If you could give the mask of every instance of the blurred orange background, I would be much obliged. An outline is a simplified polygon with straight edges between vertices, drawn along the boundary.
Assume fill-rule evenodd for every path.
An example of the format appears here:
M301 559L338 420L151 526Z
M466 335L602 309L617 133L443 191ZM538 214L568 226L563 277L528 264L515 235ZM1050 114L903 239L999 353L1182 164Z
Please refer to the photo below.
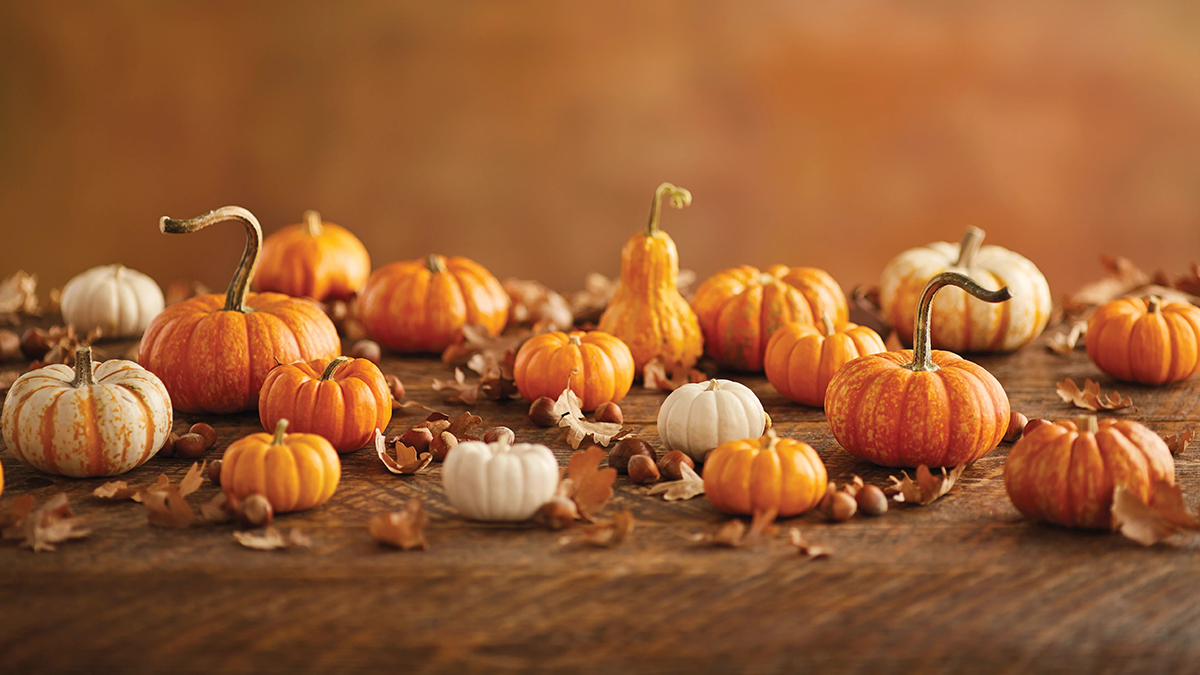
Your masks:
M233 224L186 238L158 234L158 216L189 217L228 203L251 208L269 233L311 208L358 233L378 265L435 251L468 255L503 277L536 278L562 291L578 289L589 270L616 275L621 243L645 222L652 192L664 179L693 190L693 207L664 213L664 225L678 243L683 265L702 276L738 263L816 265L831 271L845 287L875 282L884 263L902 249L937 239L957 240L967 223L987 229L990 241L1020 251L1043 268L1057 297L1099 274L1099 253L1123 253L1145 268L1181 272L1200 255L1200 6L1174 2L982 3L892 3L866 0L835 3L760 2L251 3L229 2L0 2L0 205L3 216L0 274L24 268L54 286L92 265L120 261L166 282L192 278L222 290L239 257L243 234Z

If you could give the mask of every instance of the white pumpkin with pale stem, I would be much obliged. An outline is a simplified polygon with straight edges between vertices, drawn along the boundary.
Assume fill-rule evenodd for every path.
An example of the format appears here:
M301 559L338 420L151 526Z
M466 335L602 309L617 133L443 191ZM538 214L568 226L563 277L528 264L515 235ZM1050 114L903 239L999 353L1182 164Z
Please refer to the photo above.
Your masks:
M961 244L938 242L906 251L895 258L884 268L880 284L880 307L886 322L898 332L901 339L908 345L912 342L915 311L924 286L936 275L948 271L964 274L986 289L993 290L1008 286L1012 296L1009 302L993 304L974 299L958 288L948 288L938 294L933 303L931 340L933 348L958 352L1010 352L1022 347L1041 334L1047 324L1052 304L1049 286L1039 269L1025 257L999 246L981 246L985 234L980 228L968 228Z
M530 519L539 508L553 497L559 482L560 470L554 454L545 445L524 443L512 445L500 442L486 444L477 440L457 444L446 457L442 473L443 487L449 501L462 516L471 520L516 522Z
M106 265L92 268L72 278L63 289L61 297L61 310L65 321L84 333L98 327L105 337L128 337L141 335L150 323L164 308L164 296L158 284L146 274L118 265Z
M657 419L657 428L666 452L679 449L699 464L703 462L708 453L719 445L728 441L759 437L765 432L766 416L763 406L753 391L744 385L730 380L712 379L707 382L686 384L673 391L661 405Z
M20 461L43 472L74 477L112 476L126 472L146 462L164 445L172 425L172 405L166 388L157 377L137 364L127 360L111 360L98 364L92 363L90 346L77 349L75 369L56 363L22 375L10 389L3 408L2 429L5 443Z

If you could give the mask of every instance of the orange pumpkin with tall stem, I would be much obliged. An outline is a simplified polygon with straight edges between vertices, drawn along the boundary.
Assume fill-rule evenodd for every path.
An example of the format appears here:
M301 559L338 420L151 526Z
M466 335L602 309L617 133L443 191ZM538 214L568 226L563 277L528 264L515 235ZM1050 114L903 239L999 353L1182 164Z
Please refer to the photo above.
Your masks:
M1140 298L1122 298L1108 302L1096 309L1088 320L1086 344L1088 356L1096 366L1116 379L1155 385L1185 380L1200 372L1200 308L1186 302L1164 302L1156 295L1144 300Z
M312 433L326 438L340 454L363 448L371 441L376 429L386 430L392 416L392 399L389 386L378 366L368 360L339 356L326 364L322 362L283 364L271 371L262 387L259 403L259 415L264 430L272 431L281 419L289 419L293 432Z
M228 413L255 409L266 374L277 364L337 357L341 345L334 325L315 303L276 293L249 293L249 288L256 269L262 237L260 224L248 210L230 205L189 220L160 219L160 228L163 233L188 234L231 219L242 223L248 235L244 254L224 297L213 294L200 296L168 306L148 327L141 342L138 362L163 380L175 409L195 413Z
M603 403L619 401L627 394L635 377L634 364L629 348L619 339L601 331L584 332L574 331L569 334L560 332L545 333L532 337L523 344L516 355L514 366L514 380L522 396L531 401L543 396L555 399L563 392L569 381L573 392L582 400L581 409L587 411L594 410Z
M263 244L259 269L253 280L253 288L257 291L272 291L298 297L311 297L320 301L347 299L362 289L371 273L370 257L364 245L348 230L338 225L323 221L316 210L305 211L303 223L284 227L266 238Z
M931 304L936 293L947 285L959 287L985 302L1003 302L1010 297L1007 287L989 292L962 274L947 272L936 275L927 284L921 296L915 319L915 349L863 356L843 366L828 384L824 409L835 439L852 455L888 467L950 467L973 462L995 448L1004 437L1011 416L1008 398L999 382L985 368L949 352L932 350L930 343Z
M827 314L821 314L821 326L823 332L813 325L796 323L787 324L775 331L767 345L764 370L769 382L786 398L807 405L817 407L823 406L829 382L842 366L858 357L887 351L884 342L876 332L867 327L846 323L837 329Z

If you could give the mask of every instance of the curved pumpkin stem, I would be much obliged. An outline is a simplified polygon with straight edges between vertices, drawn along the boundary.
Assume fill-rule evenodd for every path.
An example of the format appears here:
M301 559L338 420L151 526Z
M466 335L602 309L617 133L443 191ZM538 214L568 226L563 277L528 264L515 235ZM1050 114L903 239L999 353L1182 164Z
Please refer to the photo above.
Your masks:
M780 440L774 429L768 428L762 436L758 440L759 445L761 450L774 450L778 444Z
M1080 415L1075 418L1076 425L1080 433L1089 433L1094 434L1098 432L1098 421L1096 415Z
M324 370L319 381L327 381L331 379L334 373L341 365L352 360L350 357L344 356L338 356L330 362Z
M1011 294L1006 286L994 292L983 288L967 276L954 272L943 272L933 277L927 284L921 294L915 318L913 361L906 366L913 371L935 371L939 369L932 361L931 332L931 319L933 298L940 289L948 285L959 287L976 298L988 303L996 303L1010 300Z
M84 386L90 386L95 384L93 369L92 354L92 350L90 346L85 344L77 348L75 354L75 377L71 385L76 388Z
M1162 297L1156 295L1152 295L1147 298L1147 309L1149 313L1156 314L1161 314Z
M824 334L828 337L833 335L835 331L835 328L831 320L826 312L821 312L821 323L824 330Z
M664 182L656 189L652 204L647 231L648 236L654 236L659 230L660 204L664 195L669 196L672 208L680 209L691 204L692 198L690 191Z
M236 220L243 223L247 232L247 242L242 259L238 266L227 290L224 311L248 312L245 303L258 261L258 256L262 241L262 229L256 218L246 209L236 206L226 206L197 217L185 220L174 220L165 216L160 219L160 230L164 233L192 233L214 224L230 220Z
M287 419L280 419L277 424L273 435L272 442L272 446L279 446L284 444L284 436L289 423Z
M442 273L446 271L443 259L439 256L435 254L430 254L427 258L428 269L433 273Z
M960 251L958 259L954 267L969 268L973 265L974 258L981 247L986 233L982 229L971 226L967 228L960 245Z
M304 222L303 224L305 232L309 235L315 237L320 235L323 230L323 225L321 217L318 211L314 210L306 210L303 216Z

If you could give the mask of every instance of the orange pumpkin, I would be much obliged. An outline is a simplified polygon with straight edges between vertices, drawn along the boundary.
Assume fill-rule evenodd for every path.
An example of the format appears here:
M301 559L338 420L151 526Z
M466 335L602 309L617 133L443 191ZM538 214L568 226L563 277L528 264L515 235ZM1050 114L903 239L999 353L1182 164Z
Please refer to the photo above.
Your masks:
M363 448L371 441L376 429L385 430L392 417L392 400L389 386L379 368L369 360L341 356L329 362L297 363L281 365L271 371L262 388L259 401L259 414L264 430L273 430L281 419L289 419L293 431L317 434L328 440L340 454Z
M1009 400L1001 385L987 370L950 352L932 350L930 344L930 309L935 293L946 285L954 285L987 302L1002 302L1009 297L1007 288L989 292L960 273L947 272L934 276L924 289L916 315L914 351L886 352L860 357L840 368L828 385L824 408L834 437L852 455L881 465L895 467L948 467L972 462L994 449L1005 436L1010 416Z
M878 334L869 328L847 322L836 329L827 314L821 314L823 331L812 325L799 323L787 324L775 331L768 342L764 364L765 373L770 383L786 398L807 405L817 407L823 406L829 382L842 366L858 357L887 351L884 343Z
M599 321L598 329L621 339L629 348L634 360L635 371L639 376L648 362L659 356L669 363L678 362L689 368L698 360L703 350L703 337L695 312L678 291L678 253L673 239L658 226L661 199L669 195L672 207L681 208L691 203L691 193L665 182L656 189L647 230L634 234L623 246L620 283Z
M544 396L555 400L566 388L569 377L572 391L582 399L582 410L593 410L605 402L621 400L629 391L635 375L633 358L628 347L619 339L602 331L577 332L553 332L536 335L525 342L517 353L514 368L514 378L521 395L531 401Z
M816 268L789 268L783 265L772 265L762 272L748 264L718 272L703 283L690 301L703 330L706 352L723 368L754 372L763 370L763 361L769 340L778 328L789 323L814 324L822 314L827 314L837 326L848 320L848 308L845 296L839 285L828 273Z
M1164 302L1156 295L1143 300L1139 298L1121 298L1107 303L1096 309L1088 320L1086 344L1088 356L1096 366L1116 379L1155 385L1185 380L1200 372L1200 308L1185 302Z
M1095 416L1084 416L1074 421L1063 421L1039 426L1019 440L1013 447L1004 465L1004 481L1010 500L1021 513L1034 519L1070 527L1106 529L1111 527L1111 507L1115 488L1124 487L1148 504L1158 481L1175 484L1175 465L1169 449L1160 436L1139 423L1127 420L1097 420Z
M721 444L707 455L703 473L705 496L717 508L728 513L746 515L774 510L779 517L791 517L805 512L818 504L826 492L828 478L825 466L816 451L806 443L790 439L779 439L772 429L760 438L732 441Z
M230 413L255 408L265 376L278 363L334 358L340 351L340 342L334 325L315 303L276 293L248 293L261 244L261 229L255 217L244 209L231 205L183 222L163 217L159 228L166 233L190 233L229 219L243 222L248 233L245 252L224 298L218 295L203 295L169 306L150 323L140 345L138 362L162 379L177 410L195 413Z
M276 513L304 510L324 504L334 493L340 480L341 470L340 459L329 442L318 435L301 433L285 434L288 424L287 420L279 420L273 434L255 433L237 440L226 449L221 462L220 480L223 491L232 498L243 500L252 495L259 494L267 498Z
M385 347L401 352L431 352L443 350L454 341L462 327L469 324L481 325L493 336L500 334L506 325L510 298L496 278L482 266L468 258L431 255L425 259L393 263L374 272L358 301L359 315L368 333Z
M367 281L371 271L370 257L362 242L348 230L333 223L323 222L318 211L310 210L304 213L304 223L284 227L267 238L263 243L260 266L252 284L255 291L272 291L299 297L307 296L322 301L347 298L360 291Z

